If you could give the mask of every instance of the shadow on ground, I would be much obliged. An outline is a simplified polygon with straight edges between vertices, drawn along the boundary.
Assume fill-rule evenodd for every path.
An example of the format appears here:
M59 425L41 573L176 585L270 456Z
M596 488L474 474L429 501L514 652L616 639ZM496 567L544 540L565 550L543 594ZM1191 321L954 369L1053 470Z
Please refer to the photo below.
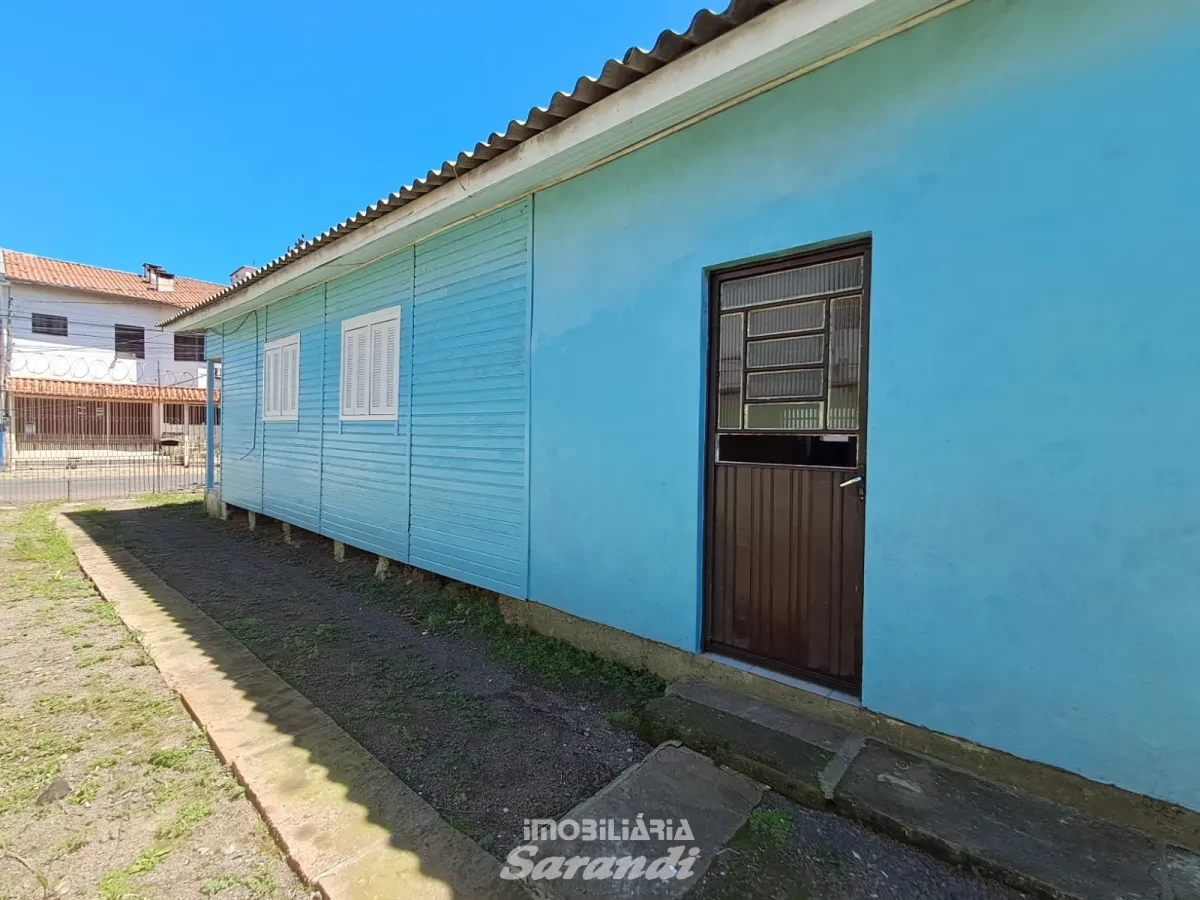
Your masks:
M327 714L458 829L500 857L519 842L524 818L560 816L650 751L631 731L642 704L662 690L661 682L505 622L486 593L402 567L382 584L372 577L374 557L353 554L335 563L329 541L307 533L286 544L278 523L249 533L245 519L223 523L206 517L198 503L67 513L104 551L126 550L250 649L263 662ZM258 700L259 683L239 675L220 644L193 630L192 638L274 725L347 789L348 799L367 809L370 820L389 830L395 812L355 783L360 774L336 757L322 758L323 746ZM124 571L184 629L194 620L185 605L157 590L135 566ZM450 872L425 871L446 882Z

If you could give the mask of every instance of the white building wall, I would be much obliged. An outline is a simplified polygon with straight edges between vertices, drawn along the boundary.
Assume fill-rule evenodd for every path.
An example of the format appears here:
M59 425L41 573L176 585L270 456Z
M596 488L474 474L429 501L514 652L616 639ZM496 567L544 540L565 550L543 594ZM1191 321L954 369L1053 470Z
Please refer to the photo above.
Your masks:
M109 299L102 296L64 288L11 283L13 348L11 373L13 377L32 377L189 387L204 387L205 363L174 360L174 337L158 329L157 323L172 313L174 308L165 304ZM145 331L145 359L118 359L115 350L115 324L143 327ZM66 316L68 333L66 338L32 333L32 313Z

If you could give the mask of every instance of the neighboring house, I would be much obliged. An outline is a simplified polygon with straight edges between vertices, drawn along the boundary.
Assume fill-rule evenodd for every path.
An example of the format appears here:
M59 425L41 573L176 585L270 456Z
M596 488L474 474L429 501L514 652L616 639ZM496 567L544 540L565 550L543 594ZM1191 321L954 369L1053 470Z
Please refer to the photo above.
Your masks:
M5 458L134 450L152 450L204 440L206 414L204 334L165 334L156 324L168 313L196 304L221 289L222 285L176 276L148 263L140 275L0 249L0 323L6 330L0 363L0 400L6 413Z
M208 330L208 354L223 361L224 500L386 556L736 666L800 677L836 699L1200 810L1200 653L1200 472L1187 455L1200 441L1193 248L1200 234L1195 87L1200 81L1200 3L1106 0L785 0L699 14L689 31L627 55L456 159L170 322L169 329ZM314 160L313 179L343 159Z

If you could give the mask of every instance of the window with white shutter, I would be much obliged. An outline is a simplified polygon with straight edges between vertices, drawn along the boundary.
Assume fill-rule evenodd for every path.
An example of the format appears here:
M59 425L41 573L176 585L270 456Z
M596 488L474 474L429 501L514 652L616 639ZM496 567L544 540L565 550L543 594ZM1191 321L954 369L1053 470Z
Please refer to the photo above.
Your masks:
M263 368L263 420L268 421L297 421L298 415L300 353L299 333L268 342L264 345Z
M394 307L342 321L341 419L348 420L396 419L398 412L398 393L400 326L400 307Z

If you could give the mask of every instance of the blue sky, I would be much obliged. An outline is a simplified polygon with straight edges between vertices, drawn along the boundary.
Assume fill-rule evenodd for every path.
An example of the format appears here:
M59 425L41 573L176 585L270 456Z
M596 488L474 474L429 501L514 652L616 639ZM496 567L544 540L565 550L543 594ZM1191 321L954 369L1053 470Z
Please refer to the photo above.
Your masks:
M313 236L529 111L634 44L649 47L663 28L685 29L698 0L610 0L589 4L466 1L455 4L384 2L207 2L199 3L21 3L7 6L0 57L5 82L0 145L0 247L134 271L148 260L179 274L222 282L238 264L263 264L283 252L301 233Z

